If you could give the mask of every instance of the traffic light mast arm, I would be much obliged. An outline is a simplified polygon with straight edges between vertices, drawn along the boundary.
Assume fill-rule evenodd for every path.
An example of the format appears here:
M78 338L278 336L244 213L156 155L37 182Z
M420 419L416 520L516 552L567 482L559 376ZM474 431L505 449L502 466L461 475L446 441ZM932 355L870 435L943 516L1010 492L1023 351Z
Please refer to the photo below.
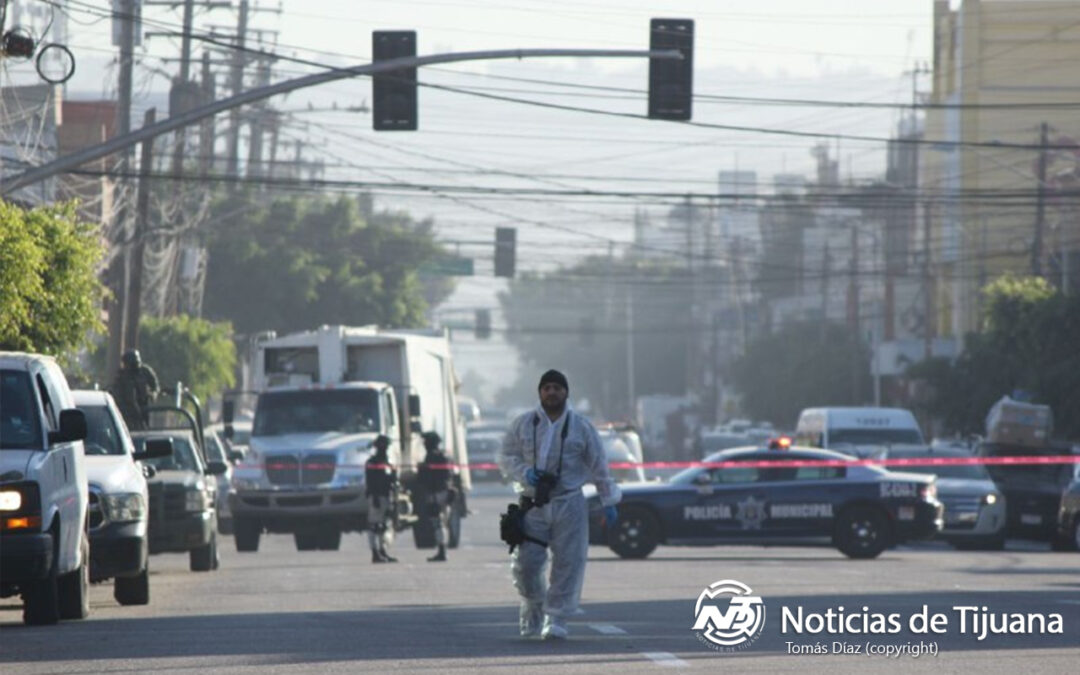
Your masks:
M334 68L315 74L303 76L264 87L253 89L191 110L102 143L62 157L17 175L0 185L0 194L5 195L58 174L125 149L143 141L188 125L215 114L277 95L342 79L385 72L403 68L467 61L556 57L581 57L682 59L680 50L657 50L533 49L514 49L448 53L396 59L346 68Z

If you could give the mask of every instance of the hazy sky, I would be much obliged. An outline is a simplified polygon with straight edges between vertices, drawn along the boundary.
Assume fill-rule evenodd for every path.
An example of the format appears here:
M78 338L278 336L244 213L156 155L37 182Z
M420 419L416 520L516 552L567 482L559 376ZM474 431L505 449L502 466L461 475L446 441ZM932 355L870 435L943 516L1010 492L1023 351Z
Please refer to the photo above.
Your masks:
M253 12L251 26L277 32L276 53L333 65L362 63L369 59L372 29L416 29L420 53L532 47L646 49L650 16L695 19L695 94L904 103L911 101L911 66L931 59L931 0L726 0L722 2L611 0L283 0L256 4L279 12ZM811 173L813 139L600 116L483 99L452 92L421 89L419 133L374 134L366 113L306 112L307 106L356 105L370 101L370 82L352 79L296 93L274 104L294 113L282 139L305 141L304 156L323 158L330 178L427 185L682 192L715 192L718 169L755 170L763 186L778 172ZM662 200L646 198L562 198L383 191L379 202L436 218L441 238L463 242L462 253L477 256L478 277L463 280L445 311L492 305L500 282L490 277L491 247L467 243L491 240L495 225L519 226L519 269L549 269L584 253L606 252L610 242L629 242L634 209L645 209L660 220L668 207ZM601 110L644 113L647 62L627 59L550 59L459 64L421 72L421 80L484 93ZM894 131L901 110L858 110L697 99L694 122L887 137ZM106 0L74 0L69 6L69 43L80 64L68 92L100 97L114 95L116 74ZM179 43L175 38L149 37L139 50L134 120L149 103L162 106L169 75L175 72ZM878 177L884 170L882 144L833 140L829 146L839 153L843 178ZM459 347L459 370L495 363L503 373L512 370L513 354L494 343L473 346L463 337ZM146 31L177 30L181 12L155 6L144 11ZM196 31L235 24L235 12L218 9L197 14ZM314 67L280 60L274 66L275 80L314 71ZM4 63L4 82L28 82L30 67ZM559 87L558 83L627 88L633 93ZM508 77L538 80L531 83L502 79Z

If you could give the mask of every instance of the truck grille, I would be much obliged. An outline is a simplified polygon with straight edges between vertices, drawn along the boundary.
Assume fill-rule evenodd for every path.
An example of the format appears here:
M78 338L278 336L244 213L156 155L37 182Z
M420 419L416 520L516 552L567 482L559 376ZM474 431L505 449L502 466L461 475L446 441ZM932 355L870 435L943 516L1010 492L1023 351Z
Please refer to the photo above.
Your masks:
M299 484L300 471L299 462L295 456L287 455L275 455L277 456L268 457L266 463L266 469L267 477L270 483L276 485L295 485Z
M101 492L96 488L90 488L88 495L88 504L89 526L90 530L95 530L103 525L106 520Z
M302 460L292 455L278 455L267 458L266 463L266 472L269 482L274 485L316 485L328 483L333 479L336 468L336 458L334 454L328 453L317 453L305 455Z
M149 507L149 518L151 526L169 520L181 519L185 517L186 488L180 485L166 485L159 483L150 483L148 487Z
M336 457L332 454L309 454L304 457L301 474L302 484L307 485L316 485L330 482L333 478L336 466Z

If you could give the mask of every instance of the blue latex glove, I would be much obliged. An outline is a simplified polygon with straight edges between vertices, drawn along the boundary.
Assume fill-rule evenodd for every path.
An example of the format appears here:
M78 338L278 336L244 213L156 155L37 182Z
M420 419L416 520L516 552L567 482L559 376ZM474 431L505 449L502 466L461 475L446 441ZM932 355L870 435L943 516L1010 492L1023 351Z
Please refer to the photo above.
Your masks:
M605 527L610 529L615 527L618 521L618 512L616 506L612 505L604 508Z
M539 481L539 471L534 467L529 467L525 473L525 479L527 483L531 486L536 486Z

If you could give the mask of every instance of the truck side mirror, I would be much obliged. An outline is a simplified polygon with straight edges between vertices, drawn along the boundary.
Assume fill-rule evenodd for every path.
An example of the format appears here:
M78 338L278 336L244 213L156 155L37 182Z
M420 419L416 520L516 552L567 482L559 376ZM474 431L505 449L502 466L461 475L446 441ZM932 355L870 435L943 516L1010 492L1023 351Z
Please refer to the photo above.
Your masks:
M164 457L171 455L173 451L173 444L171 438L152 438L146 440L143 451L136 451L133 455L134 461L141 461L149 459Z
M235 435L235 429L231 423L227 423L224 427L223 434L226 439L231 441Z
M228 472L228 467L225 462L216 460L208 462L206 470L206 475L217 476L223 475Z
M88 433L86 418L84 412L78 409L65 409L60 411L59 430L49 432L49 443L65 443L84 440Z
M409 414L411 418L419 418L421 415L421 407L419 394L410 394L408 397Z
M222 401L222 419L227 428L231 425L234 420L235 414L235 401L231 399L227 399Z

